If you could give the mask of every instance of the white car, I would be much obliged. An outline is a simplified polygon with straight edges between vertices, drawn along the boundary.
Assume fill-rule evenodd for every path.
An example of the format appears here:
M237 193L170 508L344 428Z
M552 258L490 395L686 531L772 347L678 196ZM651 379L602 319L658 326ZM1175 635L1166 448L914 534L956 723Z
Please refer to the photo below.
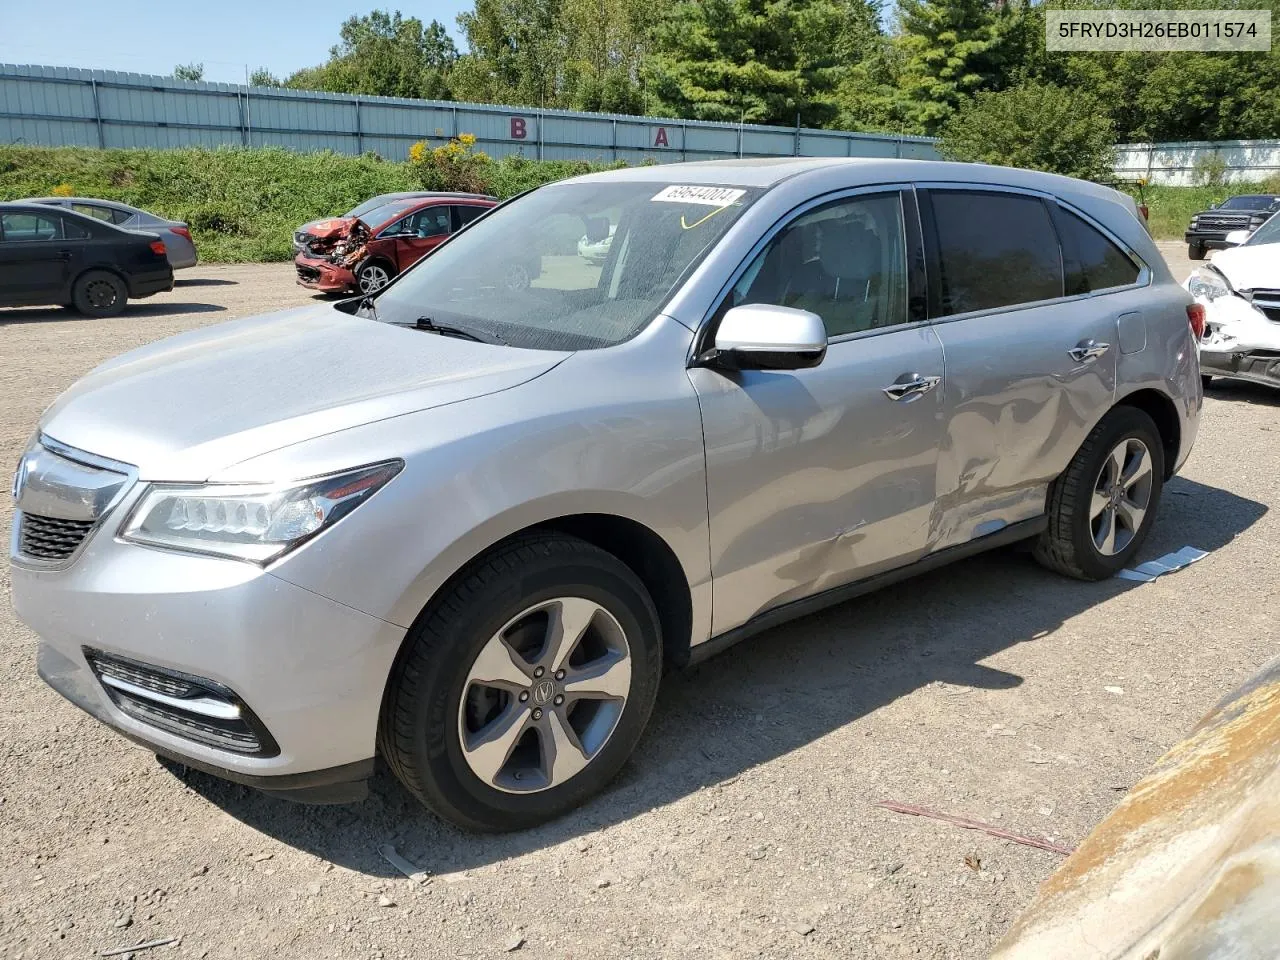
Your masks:
M1205 324L1199 347L1202 374L1206 385L1216 376L1280 386L1280 214L1275 214L1237 247L1217 252L1209 263L1196 268L1186 282L1185 287L1206 310Z

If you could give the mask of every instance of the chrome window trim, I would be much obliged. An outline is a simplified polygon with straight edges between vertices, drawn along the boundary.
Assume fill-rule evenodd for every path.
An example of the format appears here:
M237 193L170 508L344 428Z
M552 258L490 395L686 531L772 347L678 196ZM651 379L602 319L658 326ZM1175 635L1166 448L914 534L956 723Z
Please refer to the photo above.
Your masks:
M1031 308L1082 301L1105 295L1144 288L1151 285L1152 275L1148 265L1129 245L1090 216L1056 195L1031 188L963 181L920 181L913 185L919 190L924 190L1010 193L1038 199L1044 202L1054 203L1085 221L1113 242L1140 270L1135 283L1085 293L1020 303L930 318L923 323L936 325L987 316L998 315ZM1063 258L1064 284L1065 280L1065 258ZM1059 237L1059 251L1062 258L1061 241Z
M717 309L729 292L768 244L784 229L800 217L818 207L846 199L879 194L898 193L901 213L900 224L903 229L904 256L908 255L905 232L906 209L902 202L902 193L914 188L911 182L890 182L832 190L798 204L786 212L757 239L704 310L695 332L686 361L687 368L698 366L696 359L705 349L705 338L710 335L710 326ZM828 347L834 344L923 326L926 321L908 321L904 323L844 334L828 339ZM909 258L905 265L909 274L911 267Z
M37 445L66 460L96 469L122 474L126 479L72 553L60 560L44 560L27 556L21 552L21 530L24 513L15 503L10 546L10 562L16 566L39 571L55 571L65 569L73 564L119 505L137 487L139 470L136 466L87 452L60 442L40 431L33 442L24 449L23 456Z

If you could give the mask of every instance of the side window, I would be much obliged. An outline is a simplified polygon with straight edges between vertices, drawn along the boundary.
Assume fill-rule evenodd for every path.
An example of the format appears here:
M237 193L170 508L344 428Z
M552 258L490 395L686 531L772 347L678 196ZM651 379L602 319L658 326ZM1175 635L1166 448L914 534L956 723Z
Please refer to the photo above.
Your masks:
M70 240L86 240L92 238L92 233L87 227L73 219L69 218L63 218L62 223L65 239Z
M110 211L110 221L114 224L122 224L132 219L134 215L128 211L112 208ZM160 223L159 218L152 218L155 221Z
M1140 273L1140 267L1107 237L1081 218L1059 206L1055 211L1055 219L1062 242L1065 265L1066 295L1077 295L1136 283Z
M1063 297L1063 264L1058 240L1046 206L1039 198L1009 193L957 190L929 190L922 199L922 216L933 221L937 239L930 264L937 281L939 302L934 314L945 316ZM926 225L926 244L930 242Z
M751 264L732 290L727 307L756 302L806 309L822 317L829 337L905 323L908 319L906 249L901 197L895 193L856 197L827 204L798 217L779 232Z
M454 221L454 231L458 230L476 219L486 211L488 207L473 205L458 205L451 208L453 213Z
M122 222L114 219L113 214L117 212L110 208L89 204L73 203L70 208L75 212L92 217L107 222Z
M451 230L450 210L445 206L433 206L420 211L408 218L413 223L409 234L418 238L427 238L449 234Z
M6 241L12 242L35 241L49 241L62 239L61 221L59 217L25 213L0 213L0 233Z

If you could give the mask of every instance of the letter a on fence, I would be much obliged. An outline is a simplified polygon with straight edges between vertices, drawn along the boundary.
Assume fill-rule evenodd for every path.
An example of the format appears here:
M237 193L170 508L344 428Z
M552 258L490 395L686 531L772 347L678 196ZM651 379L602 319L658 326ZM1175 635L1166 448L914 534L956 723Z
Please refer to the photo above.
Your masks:
M660 146L665 147L669 147L668 135L665 127L659 127L655 136L654 145L656 147Z

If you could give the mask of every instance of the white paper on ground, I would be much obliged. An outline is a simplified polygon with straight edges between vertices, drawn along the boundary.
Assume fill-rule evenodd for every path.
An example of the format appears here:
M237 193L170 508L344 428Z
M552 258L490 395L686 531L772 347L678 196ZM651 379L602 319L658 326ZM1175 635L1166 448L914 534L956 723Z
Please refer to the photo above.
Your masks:
M1148 582L1163 574L1176 571L1207 556L1208 552L1188 545L1175 552L1167 554L1139 565L1133 569L1123 569L1116 576L1121 579L1143 582Z
M1121 569L1115 576L1120 579L1129 580L1139 582L1150 582L1155 579L1154 575L1147 574L1128 569Z

